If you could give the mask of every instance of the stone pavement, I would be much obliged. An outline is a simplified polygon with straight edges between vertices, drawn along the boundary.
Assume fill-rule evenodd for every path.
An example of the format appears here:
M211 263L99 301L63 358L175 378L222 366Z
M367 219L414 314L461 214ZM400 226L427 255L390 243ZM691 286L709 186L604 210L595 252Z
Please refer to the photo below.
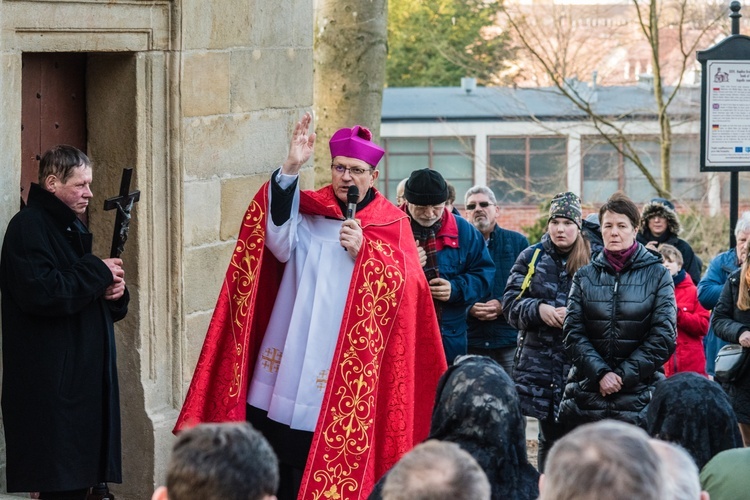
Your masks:
M538 440L538 420L532 417L526 417L526 439L536 441Z

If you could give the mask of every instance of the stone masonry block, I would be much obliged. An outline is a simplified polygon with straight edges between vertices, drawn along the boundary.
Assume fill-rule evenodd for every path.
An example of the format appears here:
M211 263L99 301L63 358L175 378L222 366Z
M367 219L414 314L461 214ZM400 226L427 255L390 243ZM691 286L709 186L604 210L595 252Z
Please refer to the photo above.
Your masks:
M258 29L256 25L261 25L269 19L262 20L252 14L256 9L257 0L226 0L218 1L189 0L182 2L183 46L184 50L199 49L225 49L233 47L250 45L255 33Z
M286 48L276 49L235 50L231 54L231 107L233 114L270 108L309 107L313 102L313 88L312 79L307 77L313 73L312 48L301 49Z
M184 310L186 314L209 310L215 306L216 299L234 248L234 241L213 245L189 248L184 251L184 287L183 291L184 305Z
M189 247L214 242L219 239L219 230L221 215L221 185L218 179L207 181L185 182L184 187L184 228L183 232L185 245Z
M298 110L271 110L263 112L199 118L187 118L183 120L183 157L186 179L206 179L216 175L221 177L240 176L265 172L272 166L282 162L288 151L289 135L294 123L302 113Z
M243 216L247 209L250 202L264 182L269 180L272 170L277 167L269 165L268 171L248 177L235 178L222 181L221 190L221 221L220 238L223 240L233 240L237 237Z
M292 18L293 36L294 34L293 44L298 47L312 47L313 44L314 18L313 2L306 0L291 0L290 3L295 14Z
M256 1L252 7L251 14L252 29L250 42L252 46L261 47L285 47L292 46L294 38L293 34L295 22L300 13L294 10L294 2L288 0L281 2ZM311 31L313 25L312 8L308 9L310 14L307 18ZM311 7L313 2L306 1Z
M199 116L223 114L229 112L230 100L230 54L225 52L197 52L195 53L186 53L183 57L182 104L184 116Z

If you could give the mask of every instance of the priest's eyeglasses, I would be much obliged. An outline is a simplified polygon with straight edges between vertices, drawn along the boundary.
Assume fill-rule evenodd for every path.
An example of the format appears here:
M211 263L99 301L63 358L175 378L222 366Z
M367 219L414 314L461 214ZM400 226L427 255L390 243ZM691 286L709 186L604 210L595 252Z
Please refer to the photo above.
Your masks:
M356 177L364 176L366 174L374 170L370 168L352 167L346 167L342 165L332 164L330 168L338 174L343 175L347 170L351 176Z
M496 204L489 202L484 201L477 203L473 203L473 202L466 205L466 209L471 211L476 209L478 204L481 208L486 208L490 206L494 206Z

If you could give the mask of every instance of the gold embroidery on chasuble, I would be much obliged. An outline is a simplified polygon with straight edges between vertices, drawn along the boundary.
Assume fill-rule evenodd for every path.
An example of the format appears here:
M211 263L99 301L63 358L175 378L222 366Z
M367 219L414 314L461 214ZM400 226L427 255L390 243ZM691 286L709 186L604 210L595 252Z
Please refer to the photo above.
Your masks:
M244 346L243 336L248 335L243 329L249 310L249 305L254 283L257 278L260 264L260 258L265 239L264 230L264 209L257 201L253 200L245 215L230 265L226 280L232 283L225 283L233 293L229 302L231 322L231 332L233 336L235 347L235 359L233 363L232 381L229 387L229 397L233 398L239 396L241 384L241 375L245 367L246 357L243 352ZM247 232L243 239L243 231Z
M312 471L311 478L315 484L312 499L340 499L360 490L359 479L363 473L351 474L365 465L371 446L371 429L375 415L375 394L380 362L385 344L384 333L390 331L405 279L392 245L379 241L368 241L370 257L364 261L356 283L356 291L350 312L349 329L345 334L344 349L337 365L332 366L335 388L320 416L325 419L322 434L325 445L323 459L324 467Z
M282 352L275 348L267 348L262 352L261 358L262 368L269 373L277 373L280 363L282 356Z
M328 378L329 370L325 369L320 371L316 378L316 385L317 389L321 392L325 390L326 385Z

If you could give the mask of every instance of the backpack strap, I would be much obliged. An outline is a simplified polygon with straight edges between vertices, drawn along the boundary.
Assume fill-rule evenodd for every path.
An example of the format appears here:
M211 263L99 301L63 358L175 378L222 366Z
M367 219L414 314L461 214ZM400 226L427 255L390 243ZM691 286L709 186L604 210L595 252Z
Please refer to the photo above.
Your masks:
M516 298L516 300L520 299L526 290L529 288L532 277L535 272L535 264L537 260L538 256L541 251L541 247L537 247L528 266L528 270L526 275L522 283L520 292Z

